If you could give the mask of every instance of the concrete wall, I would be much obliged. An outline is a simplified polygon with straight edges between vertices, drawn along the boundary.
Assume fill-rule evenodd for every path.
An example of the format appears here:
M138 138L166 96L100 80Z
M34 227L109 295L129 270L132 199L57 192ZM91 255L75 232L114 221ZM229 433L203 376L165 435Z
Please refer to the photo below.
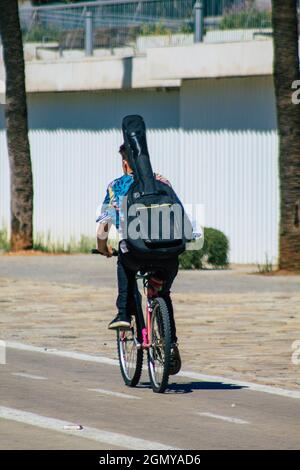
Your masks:
M261 10L265 10L266 9L270 10L272 8L272 4L271 0L254 0L254 3L255 7Z
M97 130L119 128L124 115L132 113L141 113L145 118L149 128L179 128L179 89L156 90L143 90L91 92L45 93L28 93L28 108L29 126L31 130L38 129L52 130L59 129L74 129ZM0 104L0 129L4 127L4 106Z
M273 46L271 39L247 40L241 40L243 35L238 42L223 43L224 39L219 38L220 42L215 44L201 43L177 47L156 47L147 49L146 54L133 56L114 55L107 57L87 57L39 60L26 61L26 87L28 92L55 92L140 89L153 88L179 87L182 79L201 78L258 76L272 74ZM0 91L3 86L1 79L4 74L3 65L0 61Z
M272 76L219 79L184 80L179 88L88 92L32 93L28 94L29 129L43 129L47 130L62 129L74 129L97 130L119 128L123 116L132 113L140 113L144 116L148 128L158 129L182 127L187 130L200 130L217 131L223 129L235 131L242 130L268 131L276 129L276 115ZM4 128L4 106L0 104L0 128Z
M161 129L168 128L179 128L179 91L172 89L168 91L160 90L138 90L122 91L58 93L37 93L29 95L29 120L31 129L74 129L97 130L120 128L121 122L124 115L132 113L140 113L145 117L148 127Z
M233 77L242 77L268 75L272 75L273 53L273 44L271 40L254 40L223 43L220 36L220 43L211 44L209 43L199 43L191 46L154 48L147 51L147 59L151 72L152 79L163 80L200 78Z
M259 132L271 131L276 129L276 112L272 76L257 77L218 79L188 80L183 81L180 93L180 118L181 126L187 130L199 130L216 131L223 130L234 131L251 130Z

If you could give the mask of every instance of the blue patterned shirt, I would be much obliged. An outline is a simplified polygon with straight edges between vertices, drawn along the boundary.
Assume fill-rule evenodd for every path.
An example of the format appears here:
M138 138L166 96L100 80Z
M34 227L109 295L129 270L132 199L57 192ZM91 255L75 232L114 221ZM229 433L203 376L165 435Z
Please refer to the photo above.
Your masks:
M97 210L96 221L98 223L106 223L111 222L118 230L120 223L120 208L122 204L122 200L127 194L130 187L134 183L134 178L133 173L129 174L125 174L120 177L115 179L108 185L105 197L101 207ZM171 186L170 182L161 175L155 172L155 178L170 186Z

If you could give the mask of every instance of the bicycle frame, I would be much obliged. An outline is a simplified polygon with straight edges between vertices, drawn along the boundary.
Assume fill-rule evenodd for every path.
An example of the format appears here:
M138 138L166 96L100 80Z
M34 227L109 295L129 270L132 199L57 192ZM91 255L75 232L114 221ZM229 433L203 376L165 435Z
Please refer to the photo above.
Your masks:
M148 282L145 287L146 287L146 295L147 299L146 308L146 325L142 329L142 336L143 342L141 346L144 349L148 349L152 345L151 328L151 321L153 309L153 299L157 297L160 289L163 285L163 281L146 274L143 278L144 280L144 286L145 284L145 280Z
M152 343L151 332L151 328L150 330L152 311L152 307L148 298L147 296L146 315L146 325L147 326L142 329L142 336L143 340L142 347L144 349L146 349L150 347Z
M121 371L125 384L132 387L137 385L142 375L143 353L147 349L147 357L148 369L151 386L154 392L158 393L162 393L167 389L170 371L171 345L171 331L170 324L168 320L169 310L161 292L164 281L159 279L155 279L151 271L142 276L140 275L136 278L144 280L144 291L146 294L146 307L144 312L142 308L141 295L136 284L134 295L136 308L135 313L131 312L135 319L135 324L133 323L130 329L124 330L120 329L117 337L118 341L118 352Z

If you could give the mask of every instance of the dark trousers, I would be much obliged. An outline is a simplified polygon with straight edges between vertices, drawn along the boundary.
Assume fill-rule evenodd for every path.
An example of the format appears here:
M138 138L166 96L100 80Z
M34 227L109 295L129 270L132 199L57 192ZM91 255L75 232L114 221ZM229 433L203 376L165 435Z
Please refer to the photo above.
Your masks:
M149 270L154 271L156 276L164 281L163 288L159 295L165 300L169 311L172 335L172 341L177 342L176 329L172 301L170 297L170 292L171 286L178 272L178 258L170 260L164 260L162 264L154 263L141 264L139 260L131 255L130 252L126 253L119 252L117 267L118 289L118 295L116 305L119 313L125 313L130 314L135 311L135 304L134 295L137 289L137 285L135 277L137 272L142 269L146 271Z

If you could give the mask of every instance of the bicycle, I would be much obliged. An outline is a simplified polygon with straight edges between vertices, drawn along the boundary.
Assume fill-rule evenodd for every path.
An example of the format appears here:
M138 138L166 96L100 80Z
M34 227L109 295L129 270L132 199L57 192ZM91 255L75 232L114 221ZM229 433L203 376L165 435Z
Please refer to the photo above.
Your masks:
M148 372L152 389L154 393L164 393L168 386L172 341L170 320L168 308L164 299L158 295L163 286L164 281L155 277L155 272L151 271L147 272L143 271L137 273L136 280L140 279L143 281L144 291L146 294L146 322L145 320L141 300L141 295L137 286L134 294L135 300L135 311L131 316L131 325L130 329L117 329L117 343L118 355L121 373L125 384L130 387L135 387L139 382L142 374L144 350L147 351ZM99 254L98 250L92 250L92 253ZM112 255L117 256L118 252L115 250Z

